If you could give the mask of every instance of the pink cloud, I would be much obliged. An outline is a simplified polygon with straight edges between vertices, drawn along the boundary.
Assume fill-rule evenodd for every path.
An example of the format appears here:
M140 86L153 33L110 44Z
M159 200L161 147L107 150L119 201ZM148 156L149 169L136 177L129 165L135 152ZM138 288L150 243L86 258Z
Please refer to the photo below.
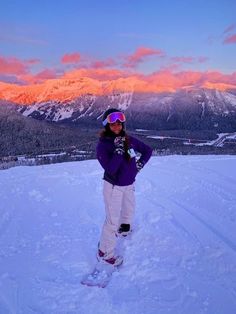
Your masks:
M46 70L41 72L34 76L28 76L28 81L31 85L20 87L15 84L7 84L7 93L4 92L6 89L6 84L0 84L0 93L3 85L3 91L4 99L13 101L24 104L31 103L38 100L39 96L41 101L54 100L64 100L73 99L81 95L91 93L95 95L102 95L111 94L115 91L124 92L128 92L133 91L145 93L175 92L177 90L182 88L184 89L200 87L222 90L236 87L236 72L227 75L216 71L209 72L185 71L174 73L170 71L158 71L148 75L143 75L136 73L131 73L114 69L79 69L81 70L71 71L56 80L45 81L39 82L42 84L35 84L34 80L38 77L45 78L45 76L57 74ZM60 85L60 79L65 80L70 80L68 90L63 83L62 88L58 88ZM45 93L45 91L50 91L50 93ZM8 91L15 91L12 93Z
M236 72L234 72L231 74L224 74L218 71L206 71L208 72L204 72L204 73L202 76L204 80L209 81L213 83L219 83L232 84L236 84Z
M26 74L28 71L28 66L27 62L25 62L17 58L13 57L6 57L0 56L0 73L3 74L13 74L17 75L22 74Z
M36 59L21 60L15 57L8 57L0 56L0 74L9 75L14 75L18 76L22 75L26 75L29 73L30 69L31 66L37 64L41 62L40 60L35 58Z
M171 71L167 70L161 70L163 71L158 71L153 73L150 75L146 76L146 80L153 85L157 85L162 88L165 86L172 87L178 85L179 81L176 77Z
M93 68L88 68L90 69L84 68L80 68L82 69L76 69L65 73L62 78L71 79L78 79L82 77L87 77L99 80L112 80L121 78L126 77L130 75L128 72L116 69Z
M98 69L99 68L109 67L114 66L116 62L112 59L108 59L103 61L100 60L94 61L91 63L91 67L94 68Z
M177 73L176 76L177 77L179 81L179 86L177 87L181 88L183 86L192 86L199 85L202 79L202 72L192 71L184 71Z
M0 56L0 74L4 80L19 82L23 82L34 85L50 79L60 79L77 80L82 87L84 83L83 78L88 78L92 80L87 80L87 84L99 86L110 84L111 88L119 86L120 89L127 90L131 85L133 89L142 92L149 92L172 91L181 88L197 87L198 86L225 88L222 84L236 84L236 72L231 75L225 75L217 71L206 72L188 71L181 71L181 67L184 63L189 64L206 62L208 58L204 56L195 57L185 56L166 58L169 63L166 67L162 67L160 71L157 71L149 75L144 75L135 71L134 66L144 61L151 56L159 56L163 57L164 53L160 50L156 50L143 47L139 47L133 54L126 57L127 64L127 68L120 69L115 67L121 64L110 58L103 60L95 60L89 57L81 57L78 53L63 56L65 63L72 63L72 65L66 65L68 71L64 73L65 66L61 65L62 69L45 69L35 74L30 73L30 68L42 61L35 58L25 60L21 60L17 58ZM74 62L80 62L76 69ZM81 67L84 62L84 68ZM104 81L104 85L100 83ZM47 83L51 84L51 81Z
M45 69L35 74L33 74L29 73L24 75L20 75L19 78L23 81L29 84L33 84L40 83L46 80L50 79L54 79L58 77L57 73L55 70L51 69Z
M162 50L157 49L153 49L145 47L140 47L136 49L136 50L133 54L126 57L125 56L126 61L124 64L125 67L129 67L132 68L137 66L137 65L145 60L145 58L152 56L164 56L164 54Z
M223 34L228 37L225 37L223 43L224 44L235 44L236 42L236 36L235 32L233 35L232 30L233 32L236 28L236 24L232 24L230 25L225 29L223 33Z
M206 86L210 88L222 89L223 90L227 88L227 86L234 86L236 83L236 72L227 75L220 72L215 71L209 72L187 71L183 71L175 73L168 71L158 71L154 73L143 78L145 81L149 82L149 88L155 90L155 88L161 90L176 90L181 88L190 87L197 87Z
M61 62L64 64L78 63L80 61L81 57L82 56L78 53L70 53L72 54L67 54L63 55L62 59L61 57Z
M129 77L130 76L134 74L132 72L115 69L106 69L98 68L100 69L92 68L80 68L82 69L77 69L66 72L62 77L62 78L69 79L77 79L85 77L87 77L101 81L111 80L115 80L121 78Z
M35 78L39 80L53 79L57 77L57 74L55 70L51 69L45 69L41 71L35 75Z
M208 88L225 89L229 86L234 86L236 83L236 72L229 74L225 74L215 71L208 72L190 71L184 71L174 72L166 70L158 71L148 75L144 75L137 73L127 71L123 71L115 69L80 69L65 73L62 79L71 79L76 80L87 77L94 80L90 82L92 91L93 85L97 86L101 86L97 81L103 81L106 83L112 80L112 84L109 85L111 89L119 87L120 90L126 90L130 89L141 92L150 92L173 91L183 88L192 87L198 87L205 86Z
M229 36L226 38L225 39L223 42L225 44L235 44L236 42L236 34L232 34L234 35Z

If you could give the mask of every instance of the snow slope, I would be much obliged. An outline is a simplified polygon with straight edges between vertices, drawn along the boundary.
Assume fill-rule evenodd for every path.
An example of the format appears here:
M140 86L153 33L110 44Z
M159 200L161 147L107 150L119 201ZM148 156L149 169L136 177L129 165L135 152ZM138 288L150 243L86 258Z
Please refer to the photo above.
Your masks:
M118 244L118 250L124 254L125 262L119 272L114 273L112 280L107 288L91 288L80 285L80 278L93 267L97 245L104 216L102 197L102 170L96 160L30 167L18 167L0 171L0 313L31 314L35 313L76 314L144 314L202 314L236 314L236 156L169 156L167 157L152 157L150 161L137 177L136 186L137 207L132 238L121 240Z

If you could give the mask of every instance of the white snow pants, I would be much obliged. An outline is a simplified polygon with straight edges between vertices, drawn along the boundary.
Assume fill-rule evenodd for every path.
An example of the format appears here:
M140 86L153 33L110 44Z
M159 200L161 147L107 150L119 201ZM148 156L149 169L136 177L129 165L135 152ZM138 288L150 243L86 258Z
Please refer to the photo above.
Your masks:
M113 257L115 253L116 239L116 233L121 223L122 224L132 224L135 208L134 184L126 186L121 186L113 185L108 182L104 180L103 194L104 198L106 217L102 230L99 246L99 249L107 255L107 258Z

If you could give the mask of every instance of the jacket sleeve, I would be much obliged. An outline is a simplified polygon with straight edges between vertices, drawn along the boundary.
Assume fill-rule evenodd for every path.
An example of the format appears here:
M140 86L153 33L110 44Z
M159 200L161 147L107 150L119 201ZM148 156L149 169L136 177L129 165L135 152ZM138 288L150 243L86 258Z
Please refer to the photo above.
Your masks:
M114 153L111 154L107 149L106 145L100 142L99 142L96 149L97 157L98 160L101 165L105 171L109 174L114 176L117 172L119 169L124 157L121 155Z
M136 138L133 138L134 149L141 154L140 159L139 159L143 164L144 166L147 163L150 158L152 154L152 148Z

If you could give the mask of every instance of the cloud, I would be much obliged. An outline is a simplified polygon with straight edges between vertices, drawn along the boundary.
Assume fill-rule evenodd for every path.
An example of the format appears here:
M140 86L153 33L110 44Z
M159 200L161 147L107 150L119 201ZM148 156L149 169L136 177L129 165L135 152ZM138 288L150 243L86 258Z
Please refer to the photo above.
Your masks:
M42 82L46 80L53 79L57 78L58 76L57 72L55 70L51 69L45 69L35 74L30 74L30 73L25 75L21 75L19 78L26 83L31 84L41 83Z
M28 72L29 68L29 65L26 60L26 62L14 57L6 57L0 56L0 74L11 75L13 74L14 75L26 74Z
M174 91L179 89L181 88L192 87L198 85L200 80L201 80L202 73L200 72L188 71L182 71L173 73L173 72L166 70L161 70L163 71L158 71L146 77L146 79L149 83L150 88L153 85L152 89L157 88L164 91L165 90L170 90Z
M236 24L232 24L230 25L224 30L223 34L225 34L229 33L234 30L236 29Z
M106 60L98 60L91 62L91 67L96 69L101 68L110 67L115 65L117 63L112 59L110 58Z
M236 44L236 34L232 34L234 35L231 35L225 38L223 42L225 44Z
M234 23L225 28L223 32L221 34L208 36L207 41L206 39L207 44L212 45L212 44L216 44L220 41L224 44L234 44L236 41L236 34L234 33L233 33L236 29L236 24Z
M189 89L202 87L210 89L227 90L230 88L236 88L236 72L227 75L216 71L208 72L186 71L177 72L165 71L158 71L148 75L144 75L137 73L130 73L126 71L121 71L114 69L79 69L67 73L56 80L44 81L37 85L33 83L24 87L20 87L14 84L8 84L7 89L5 84L0 84L0 91L4 100L11 100L21 104L31 103L38 101L56 100L60 101L71 100L83 95L90 93L94 95L110 95L119 92L134 92L147 93L174 92L180 89ZM46 73L38 73L36 76L28 77L28 82L33 81L37 76L44 79L47 75L57 74L44 71ZM3 89L1 92L1 86Z
M57 71L53 69L44 69L34 75L31 71L31 69L34 65L42 63L40 59L34 58L23 60L18 59L20 58L12 57L8 57L0 56L0 80L6 82L10 82L14 83L15 82L21 85L24 84L33 84L42 82L49 79L53 79L58 77Z
M202 86L203 85L207 83L218 84L236 84L236 74L235 72L231 74L224 74L218 71L195 72L188 71L180 73L179 72L178 76L182 82L185 81L183 82L191 83L197 86L198 85Z
M236 42L236 33L232 33L236 28L236 24L232 24L230 25L224 30L223 35L224 36L226 36L223 41L223 44L235 44Z
M136 51L132 54L130 55L125 57L125 62L123 65L124 67L133 68L135 67L142 62L144 62L146 58L150 57L151 56L164 56L164 52L161 50L157 49L153 49L146 47L140 47L136 49Z
M70 53L63 55L63 57L61 59L61 63L66 64L74 64L78 63L81 59L81 55L78 53L77 52L73 53L69 54Z
M73 53L71 54L65 54L61 59L61 63L64 63L62 64L67 65L67 69L76 67L78 70L78 62L79 64L79 68L90 68L94 69L110 67L112 66L114 67L117 63L114 59L110 58L104 59L106 60L94 59L93 57L82 55L78 53Z
M225 75L220 72L214 71L209 72L189 71L182 71L182 65L187 64L187 68L193 64L199 64L207 61L209 57L203 56L177 56L169 57L161 50L144 47L139 47L134 53L127 56L118 56L117 59L109 58L102 60L97 60L87 56L82 56L78 53L65 54L61 59L63 64L60 64L58 69L46 68L35 74L31 70L34 66L39 64L42 60L35 58L21 60L15 57L8 57L0 56L0 80L11 82L18 82L19 85L23 83L30 85L42 83L47 80L59 79L66 80L74 80L75 84L81 84L82 91L86 90L83 88L85 80L87 85L91 84L91 92L94 84L101 87L109 85L115 90L119 85L119 90L128 90L132 85L133 90L141 92L149 92L174 91L180 88L199 87L199 86L210 87L225 88L223 84L236 84L236 73L229 75ZM140 62L144 62L148 58L156 56L161 57L165 56L165 67L162 65L161 69L148 75L136 71L135 68ZM122 67L124 59L126 62L126 68ZM90 78L87 81L83 78Z
M204 81L209 81L213 83L219 83L232 84L236 84L236 72L234 72L231 74L224 74L218 71L207 71L202 74L202 76Z
M88 77L97 81L111 81L114 87L121 86L122 81L124 90L125 90L132 86L133 90L144 92L150 92L173 91L183 88L191 87L212 86L216 88L224 89L222 84L229 85L236 85L236 72L228 75L222 73L217 71L206 72L194 71L183 71L175 72L165 69L146 75L137 72L123 71L115 69L79 69L77 70L67 72L62 78L65 79L79 79Z
M8 57L0 56L0 74L5 75L17 75L15 76L25 75L29 73L30 73L30 67L41 62L41 60L36 58L25 60L21 60L15 57Z
M236 88L236 72L228 75L215 71L208 72L190 71L182 71L175 73L168 71L157 71L145 77L144 80L148 82L148 87L149 91L175 91L182 88L196 88L201 87L212 88L222 90L229 88Z
M116 69L95 68L89 68L91 69L84 68L80 68L82 69L77 69L66 72L62 77L62 78L69 79L77 79L85 77L87 77L95 79L102 81L103 80L113 80L125 77L127 77L131 74L128 72Z

